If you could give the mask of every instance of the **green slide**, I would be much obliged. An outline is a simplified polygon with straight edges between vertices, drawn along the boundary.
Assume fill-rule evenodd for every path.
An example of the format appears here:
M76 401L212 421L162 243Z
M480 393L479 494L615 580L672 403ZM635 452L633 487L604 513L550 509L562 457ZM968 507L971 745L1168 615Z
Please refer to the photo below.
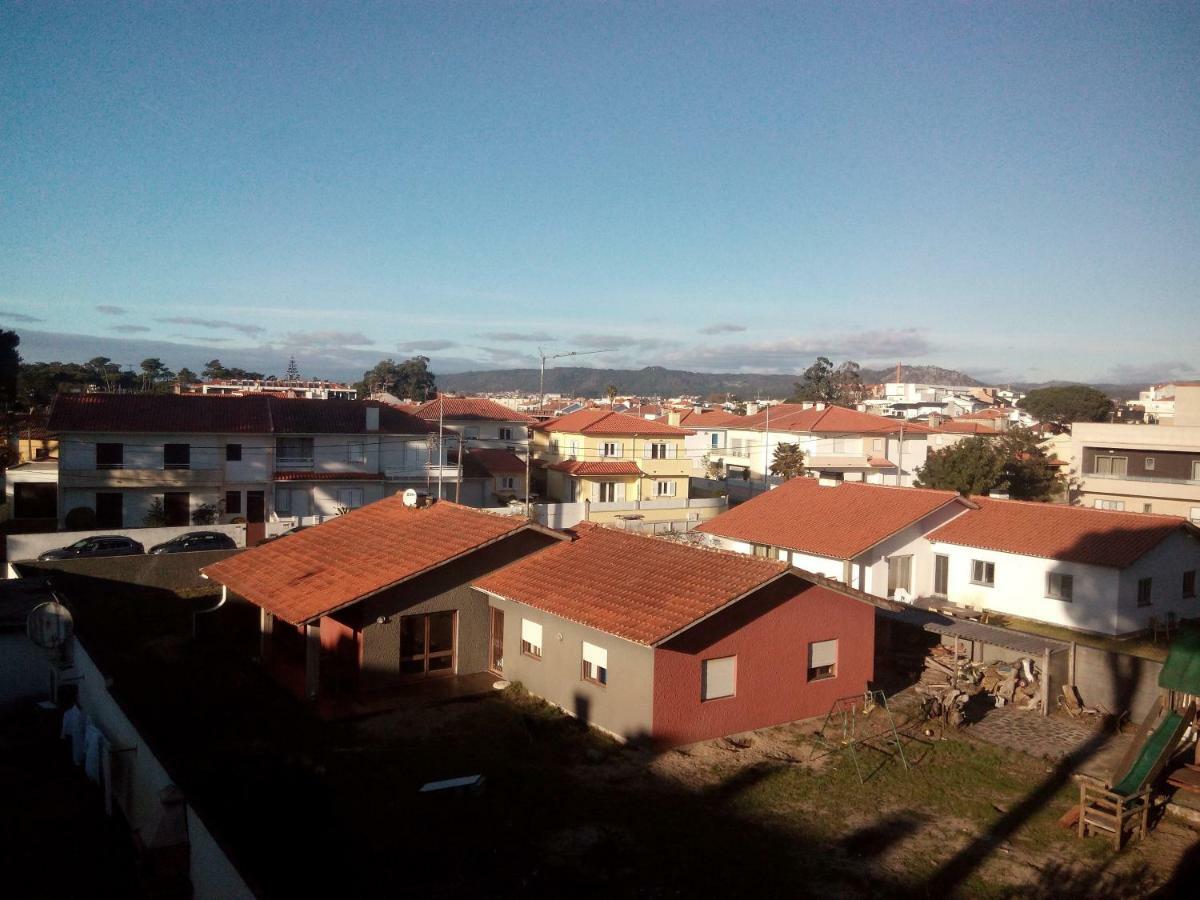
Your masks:
M1178 711L1171 711L1146 741L1133 765L1118 784L1111 788L1112 792L1124 796L1134 795L1156 774L1161 764L1165 764L1169 755L1174 751L1187 724L1185 719Z

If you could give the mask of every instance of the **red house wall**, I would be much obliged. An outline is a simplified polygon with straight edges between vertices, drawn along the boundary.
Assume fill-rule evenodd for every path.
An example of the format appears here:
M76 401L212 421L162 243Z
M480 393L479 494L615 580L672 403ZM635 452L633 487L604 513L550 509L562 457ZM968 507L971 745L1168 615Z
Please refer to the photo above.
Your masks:
M667 747L825 714L836 699L862 693L873 676L875 607L808 583L798 588L796 579L787 578L756 593L655 649L653 715L653 739ZM736 655L735 696L707 701L701 701L702 660ZM831 639L839 640L836 678L807 682L808 643Z

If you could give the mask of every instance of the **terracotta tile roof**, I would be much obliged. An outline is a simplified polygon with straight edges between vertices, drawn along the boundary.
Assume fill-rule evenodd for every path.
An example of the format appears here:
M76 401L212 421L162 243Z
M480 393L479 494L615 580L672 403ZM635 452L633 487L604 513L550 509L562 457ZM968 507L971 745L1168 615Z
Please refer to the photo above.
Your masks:
M250 549L202 569L204 575L287 622L300 625L371 594L439 566L480 547L533 526L522 517L496 515L441 501L428 508L408 508L398 496L373 503L313 527Z
M999 433L993 424L981 422L962 421L963 416L958 419L944 420L935 430L948 433L960 433L994 435Z
M548 466L548 468L574 476L607 476L640 475L641 471L637 464L631 461L603 461L589 462L573 460L565 460Z
M697 531L735 540L784 548L827 558L851 559L932 513L951 504L960 504L964 510L969 507L955 492L843 482L833 486L822 486L816 478L796 478L695 527Z
M278 481L383 481L385 476L379 473L359 472L326 472L304 471L278 471L274 473L273 480Z
M633 534L582 522L576 529L578 537L573 542L556 545L507 566L473 583L479 589L646 646L658 643L739 598L783 575L790 569L785 563L689 546L654 537Z
M985 420L993 420L1007 417L1013 411L1009 409L989 408L972 413L967 413L956 417L960 420L970 420L974 419Z
M424 421L393 407L375 401L321 400L286 398L260 394L240 397L209 395L145 394L66 394L57 394L52 403L48 427L54 432L132 432L230 434L424 434L437 430ZM366 408L379 408L379 432L366 431Z
M1182 517L1112 511L1062 505L986 498L973 498L980 508L948 523L929 535L929 540L1022 555L1124 569L1143 556L1178 528L1194 529Z
M467 450L464 456L464 475L470 470L473 476L478 477L477 472L485 476L494 476L504 474L524 473L526 466L525 461L514 453L506 450L495 448L477 448Z
M827 406L823 409L811 408L805 410L801 404L779 404L767 410L743 417L741 422L733 426L762 432L769 426L771 431L806 433L850 434L855 433L878 434L895 434L903 427L906 434L924 434L933 433L933 429L916 423L861 412L838 406Z
M682 437L692 432L685 429L670 425L662 420L649 420L633 415L600 409L583 409L540 424L534 427L540 430L549 432L558 431L572 433L599 435L658 435Z
M429 421L436 422L439 417L439 407L444 406L443 418L448 419L462 419L513 422L532 424L535 420L530 416L486 398L464 397L445 397L428 401L415 408L414 413L418 416Z

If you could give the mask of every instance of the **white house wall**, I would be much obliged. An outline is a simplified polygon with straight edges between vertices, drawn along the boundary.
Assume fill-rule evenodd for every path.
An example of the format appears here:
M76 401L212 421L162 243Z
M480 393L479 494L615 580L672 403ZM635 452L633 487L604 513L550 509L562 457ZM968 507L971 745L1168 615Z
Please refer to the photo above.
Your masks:
M1118 634L1117 599L1121 572L1112 568L1059 561L936 542L932 545L933 552L948 556L948 598L951 602L1077 629L1106 634ZM1052 572L1073 575L1073 600L1069 602L1046 597L1047 575ZM972 560L995 563L995 584L991 587L972 584Z
M1168 613L1173 613L1180 618L1200 618L1200 600L1183 597L1183 572L1200 570L1200 540L1180 531L1169 537L1127 569L1121 571L1117 623L1120 632L1148 629L1151 616L1164 621ZM1137 607L1137 588L1139 580L1152 577L1151 606Z

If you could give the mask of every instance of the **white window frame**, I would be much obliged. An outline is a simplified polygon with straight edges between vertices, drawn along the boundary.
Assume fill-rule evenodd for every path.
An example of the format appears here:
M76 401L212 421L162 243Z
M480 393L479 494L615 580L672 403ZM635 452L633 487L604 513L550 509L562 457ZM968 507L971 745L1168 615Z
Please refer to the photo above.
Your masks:
M736 697L737 679L737 655L731 655L702 660L701 669L701 702L707 702ZM718 685L710 694L710 685L713 680L710 676L710 668L718 667L721 670L712 672L720 677L716 681ZM729 683L729 688L727 692L715 693L724 689L720 686L726 679ZM727 664L731 670L727 678L723 670Z
M499 440L506 441L513 441L513 428L505 426L499 428L498 431Z
M712 432L710 436L712 449L721 449L720 436L720 432Z
M616 502L616 482L610 481L597 482L597 492L598 502L604 503L607 502ZM610 495L606 498L606 494Z
M501 490L515 490L515 476L502 476L497 480L499 481Z
M1046 590L1045 595L1048 599L1052 599L1067 602L1073 602L1073 577L1072 573L1056 572L1048 572L1046 578ZM1057 578L1059 587L1054 586Z
M608 654L605 648L583 641L581 648L581 680L604 688L608 683Z
M1115 511L1124 511L1125 507L1124 501L1098 499L1094 500L1094 508Z
M676 496L676 484L674 480L658 480L655 482L656 488L656 498L672 498Z
M621 442L611 441L606 441L601 443L601 456L605 458L620 458L622 455L622 446Z
M365 462L365 447L363 443L349 443L347 446L347 462L351 464L361 464Z
M470 426L464 426L462 435L465 440L475 440L479 439L480 433L480 428L476 425L472 425Z
M288 487L276 487L274 497L274 510L277 514L290 515L292 507L291 500L291 489Z
M808 643L808 654L806 680L810 682L815 681L829 680L837 677L838 659L839 648L837 639L822 640ZM829 671L819 671L827 668Z
M1146 471L1154 471L1156 467L1156 462L1155 457L1144 457L1144 467Z
M543 628L541 624L522 618L521 623L521 655L541 661L543 657Z
M991 561L972 559L971 583L977 585L991 588L995 586L995 563ZM990 573L990 580L988 577Z

